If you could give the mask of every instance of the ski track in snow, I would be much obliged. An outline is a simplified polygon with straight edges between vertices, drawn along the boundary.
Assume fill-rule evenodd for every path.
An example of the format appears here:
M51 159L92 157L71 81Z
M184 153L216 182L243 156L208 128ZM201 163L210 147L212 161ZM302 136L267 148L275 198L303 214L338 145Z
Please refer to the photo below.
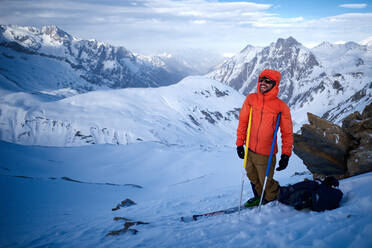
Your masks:
M340 187L345 196L339 209L320 213L308 211L297 211L292 208L276 202L263 206L260 213L255 209L242 211L239 217L237 213L200 219L196 222L184 223L180 221L180 217L228 208L237 205L239 201L241 170L242 162L231 148L217 148L205 151L197 147L170 147L157 143L148 142L123 146L101 145L84 147L66 148L23 146L0 142L1 167L3 175L21 175L38 178L64 175L90 182L109 181L115 183L130 182L144 187L140 189L131 187L115 187L108 185L86 184L62 180L34 180L27 178L0 176L0 187L5 190L5 194L1 194L0 229L0 247L371 247L372 215L370 211L372 204L372 192L369 186L372 177L370 173L340 181ZM305 167L297 157L293 156L287 169L282 172L276 172L275 178L283 185L300 181L309 175L293 176L293 173L306 171ZM109 232L123 228L125 221L114 221L113 217L123 217L136 221L150 222L148 225L137 225L130 227L139 231L135 236L128 232L121 235L105 237ZM129 207L123 207L116 211L110 210L127 197L138 203ZM243 200L252 196L250 187L246 179ZM52 158L59 163L52 162Z

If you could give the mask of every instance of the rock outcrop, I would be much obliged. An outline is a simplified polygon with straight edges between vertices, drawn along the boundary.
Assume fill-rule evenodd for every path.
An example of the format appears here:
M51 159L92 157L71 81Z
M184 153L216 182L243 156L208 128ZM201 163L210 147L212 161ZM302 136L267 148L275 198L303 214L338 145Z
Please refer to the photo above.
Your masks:
M348 171L351 175L355 175L371 171L372 169L372 103L370 103L364 110L362 113L356 112L350 115L343 120L342 126L346 131L352 138L357 145L352 146L348 156L347 165Z
M333 175L339 178L343 178L356 175L367 172L372 171L372 102L364 110L362 114L355 112L344 119L341 127L308 112L308 119L310 124L303 125L301 129L301 134L294 134L294 153L300 157L309 170L313 173L314 177L321 177Z

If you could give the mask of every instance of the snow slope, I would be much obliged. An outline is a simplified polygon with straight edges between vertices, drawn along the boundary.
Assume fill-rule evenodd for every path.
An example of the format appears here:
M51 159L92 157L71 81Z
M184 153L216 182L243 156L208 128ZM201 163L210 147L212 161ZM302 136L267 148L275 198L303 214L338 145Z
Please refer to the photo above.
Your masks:
M170 147L160 143L148 142L126 145L100 145L69 148L61 148L17 145L0 141L1 164L0 169L0 185L3 190L0 196L0 247L185 247L366 247L372 247L372 213L372 191L369 187L372 177L370 173L340 181L340 188L345 193L339 209L320 213L296 210L278 203L273 203L263 206L260 213L255 210L243 210L240 215L234 214L201 219L197 222L185 223L180 222L180 217L236 206L239 201L242 160L238 159L234 148L221 147L212 149L195 147L175 146ZM300 181L311 175L293 176L296 172L306 172L305 167L296 156L292 156L288 169L276 173L275 177L283 185ZM106 236L110 231L122 229L125 221L114 221L113 217L123 217L138 221L148 222L150 224L132 226L139 231L135 236L130 232L117 236ZM138 204L115 211L110 210L127 197ZM247 199L253 195L246 182L242 199ZM66 181L61 177L67 177L81 182Z
M243 96L233 89L219 82L199 76L187 77L177 84L166 87L152 88L132 88L118 90L96 91L64 98L49 94L7 93L0 97L0 139L5 141L22 144L54 146L75 146L91 144L126 144L147 141L155 141L167 144L202 145L214 145L221 146L234 144L234 139L238 118L239 110L244 100Z

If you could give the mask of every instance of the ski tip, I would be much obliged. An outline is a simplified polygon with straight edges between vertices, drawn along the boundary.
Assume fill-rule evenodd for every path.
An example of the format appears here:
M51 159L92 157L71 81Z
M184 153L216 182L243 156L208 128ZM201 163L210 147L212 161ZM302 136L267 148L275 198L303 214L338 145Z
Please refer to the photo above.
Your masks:
M181 217L180 220L182 222L187 222L185 223L189 222L192 222L194 220L193 217Z

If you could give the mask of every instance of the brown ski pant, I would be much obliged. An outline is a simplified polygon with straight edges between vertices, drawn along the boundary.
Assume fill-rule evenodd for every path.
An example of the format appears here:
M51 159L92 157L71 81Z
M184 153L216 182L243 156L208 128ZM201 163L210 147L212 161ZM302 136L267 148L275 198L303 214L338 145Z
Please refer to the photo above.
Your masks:
M246 172L249 179L255 186L257 192L261 197L264 182L267 168L267 164L270 156L267 156L255 153L249 150L248 152L246 168ZM270 169L268 177L266 184L265 192L264 196L267 201L271 201L276 199L279 193L279 183L275 180L273 178L276 161L276 156L273 154Z

